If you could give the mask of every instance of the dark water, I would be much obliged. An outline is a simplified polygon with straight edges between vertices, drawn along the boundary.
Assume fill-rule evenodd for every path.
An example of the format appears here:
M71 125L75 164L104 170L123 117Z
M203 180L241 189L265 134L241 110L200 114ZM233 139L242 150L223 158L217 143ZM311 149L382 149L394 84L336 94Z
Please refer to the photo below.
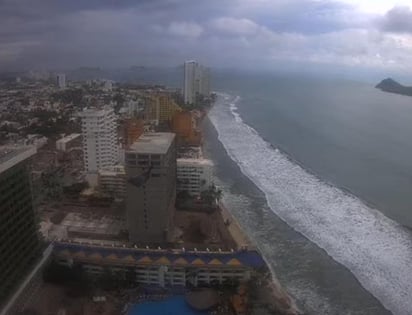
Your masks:
M238 105L239 111L246 123L255 128L262 137L291 156L326 181L349 190L399 223L412 227L412 97L391 94L379 91L369 84L346 81L330 81L290 78L261 78L253 77L221 84L223 90L230 91L242 97Z
M207 150L216 163L217 176L226 191L225 201L254 239L278 276L308 314L388 314L387 307L395 314L409 314L412 309L411 294L411 237L407 230L374 210L374 206L387 216L403 224L411 226L412 218L408 205L412 196L407 192L412 188L411 143L406 135L412 134L412 99L380 92L369 86L351 82L326 82L303 79L277 79L239 78L221 82L222 89L242 98L222 100L211 112L213 124L219 132L211 125L206 128ZM327 182L350 191L368 204L331 186ZM282 151L294 159L297 163L286 158ZM305 169L317 175L321 180L311 175ZM255 131L246 125L254 126Z
M206 141L205 146L206 154L215 161L215 176L218 184L224 188L224 202L236 217L263 254L280 281L294 297L305 314L329 314L333 315L346 314L371 314L382 315L391 314L367 291L363 288L349 270L336 262L323 250L311 242L288 225L272 212L268 206L264 195L240 170L238 166L227 155L224 148L218 140L216 131L210 121L205 121L203 130Z

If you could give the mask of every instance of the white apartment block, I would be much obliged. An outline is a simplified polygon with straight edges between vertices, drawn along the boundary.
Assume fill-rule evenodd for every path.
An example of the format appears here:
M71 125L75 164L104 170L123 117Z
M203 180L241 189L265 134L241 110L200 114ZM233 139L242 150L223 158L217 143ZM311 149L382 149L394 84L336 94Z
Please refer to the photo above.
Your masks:
M208 189L212 183L212 171L213 165L212 161L206 159L178 158L177 161L177 191L187 191L190 195L195 196L199 196L201 192Z
M192 104L196 102L196 98L198 94L206 96L210 94L210 76L209 69L199 64L195 61L186 61L184 65L184 103Z
M82 120L83 149L84 155L84 162L85 170L88 176L89 184L93 186L97 185L97 171L114 166L118 160L118 149L116 123L116 117L112 108L107 107L102 109L87 109L81 112L80 116Z

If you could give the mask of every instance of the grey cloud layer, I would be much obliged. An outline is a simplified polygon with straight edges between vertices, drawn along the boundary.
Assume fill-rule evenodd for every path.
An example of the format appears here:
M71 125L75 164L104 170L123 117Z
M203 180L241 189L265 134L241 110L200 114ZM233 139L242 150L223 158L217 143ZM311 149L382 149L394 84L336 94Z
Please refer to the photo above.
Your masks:
M412 14L409 8L395 8L382 17L370 17L360 14L348 5L333 1L287 0L270 1L266 0L232 0L210 1L170 0L121 1L109 0L68 1L56 0L0 0L0 68L56 67L60 68L87 65L107 67L119 67L133 65L176 65L188 58L195 58L213 66L269 67L285 61L308 62L367 66L374 67L399 67L406 62L412 62L412 48L408 37L394 38L391 33L412 31Z
M384 31L402 33L412 33L412 10L408 7L400 6L394 8L387 12L387 13L382 20L381 23L382 28Z

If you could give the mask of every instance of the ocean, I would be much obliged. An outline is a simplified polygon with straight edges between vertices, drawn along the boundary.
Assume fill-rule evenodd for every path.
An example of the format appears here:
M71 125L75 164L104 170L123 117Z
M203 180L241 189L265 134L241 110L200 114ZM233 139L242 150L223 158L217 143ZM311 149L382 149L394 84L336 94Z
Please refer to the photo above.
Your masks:
M237 76L230 79L218 78L215 82L216 89L222 92L205 123L206 153L216 164L216 182L225 190L223 200L258 246L273 271L307 314L412 314L412 232L412 213L409 209L412 199L412 140L412 98L382 92L367 84L357 82L290 77Z

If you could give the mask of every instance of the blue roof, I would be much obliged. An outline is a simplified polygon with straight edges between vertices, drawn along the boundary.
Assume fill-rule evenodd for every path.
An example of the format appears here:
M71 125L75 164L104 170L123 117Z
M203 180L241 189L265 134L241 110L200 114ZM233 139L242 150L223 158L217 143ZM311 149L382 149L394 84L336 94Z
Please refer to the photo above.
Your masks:
M253 268L260 268L266 266L265 262L259 253L255 250L245 250L230 252L202 252L184 251L175 252L168 250L151 250L127 248L114 248L92 245L74 243L54 242L54 251L60 251L67 250L73 254L82 251L87 255L93 254L97 253L104 257L114 254L118 257L122 258L130 255L137 260L138 260L145 256L150 257L153 261L163 257L165 257L171 261L173 261L179 258L183 258L190 263L198 258L207 263L214 259L218 259L224 264L235 258L243 265Z

